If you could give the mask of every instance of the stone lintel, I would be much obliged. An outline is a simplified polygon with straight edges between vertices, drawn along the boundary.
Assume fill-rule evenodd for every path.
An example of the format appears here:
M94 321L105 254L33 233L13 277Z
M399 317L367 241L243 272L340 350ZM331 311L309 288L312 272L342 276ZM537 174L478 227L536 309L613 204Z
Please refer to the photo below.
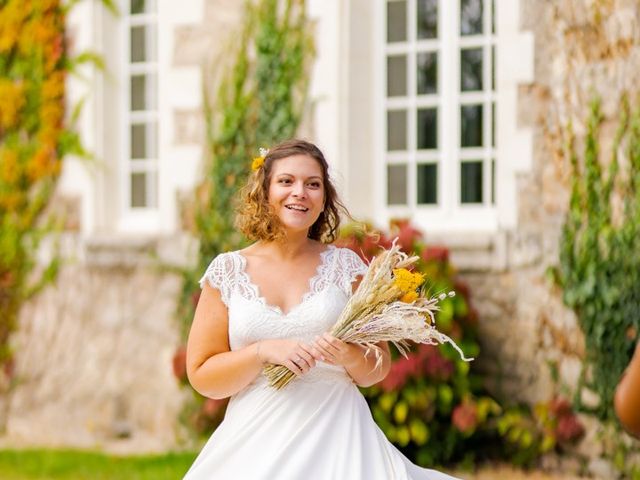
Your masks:
M197 248L197 241L187 234L183 233L169 236L117 235L102 234L88 238L85 242L84 257L85 264L90 267L107 268L173 267L184 267L190 265L194 261Z

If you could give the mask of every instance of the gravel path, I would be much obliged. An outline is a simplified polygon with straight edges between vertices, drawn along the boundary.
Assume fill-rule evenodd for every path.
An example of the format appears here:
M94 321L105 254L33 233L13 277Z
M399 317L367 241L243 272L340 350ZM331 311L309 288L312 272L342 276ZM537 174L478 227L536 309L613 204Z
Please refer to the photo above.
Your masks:
M528 471L519 470L509 466L498 466L494 467L482 467L479 471L471 473L467 472L453 472L452 474L457 476L465 480L582 480L589 477L581 477L570 474L553 473L554 474L537 471L536 470Z

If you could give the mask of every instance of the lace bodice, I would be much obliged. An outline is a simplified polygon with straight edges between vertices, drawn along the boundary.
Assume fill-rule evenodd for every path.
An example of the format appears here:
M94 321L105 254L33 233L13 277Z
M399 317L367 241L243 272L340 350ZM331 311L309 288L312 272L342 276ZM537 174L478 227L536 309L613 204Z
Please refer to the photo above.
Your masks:
M310 279L308 292L303 296L299 304L285 314L279 307L269 305L246 273L246 259L237 251L219 254L211 263L199 283L203 287L205 281L220 291L221 297L228 309L230 349L235 350L261 339L270 338L294 338L305 341L309 341L326 331L334 324L351 294L352 283L358 275L364 274L367 265L352 250L330 246L321 254L321 260L315 275Z

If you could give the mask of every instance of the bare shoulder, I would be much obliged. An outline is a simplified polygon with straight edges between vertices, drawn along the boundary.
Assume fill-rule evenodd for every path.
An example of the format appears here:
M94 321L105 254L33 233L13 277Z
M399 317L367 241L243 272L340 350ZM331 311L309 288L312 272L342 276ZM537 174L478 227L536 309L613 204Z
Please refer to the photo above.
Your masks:
M240 254L245 257L251 257L262 256L265 254L263 246L256 242L236 252Z

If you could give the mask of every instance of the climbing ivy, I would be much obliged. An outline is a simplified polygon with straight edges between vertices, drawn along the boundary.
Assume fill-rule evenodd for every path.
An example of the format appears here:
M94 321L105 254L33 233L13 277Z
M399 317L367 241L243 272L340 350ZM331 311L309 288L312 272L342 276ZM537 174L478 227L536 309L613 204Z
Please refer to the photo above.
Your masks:
M580 387L576 395L576 401L583 410L590 411L603 420L614 420L612 401L615 387L630 358L638 336L640 324L640 209L640 108L632 112L628 100L624 98L621 106L619 124L607 163L602 162L599 141L603 119L599 101L594 99L590 106L584 148L580 153L572 127L567 128L567 152L572 171L570 204L561 236L559 269L555 270L556 279L563 289L564 303L575 311L585 337L586 357ZM596 407L581 405L581 387L587 387L600 397Z
M17 327L20 310L25 303L55 278L60 262L56 256L45 266L38 261L37 255L44 239L55 239L62 222L50 214L49 208L61 170L64 156L70 154L88 157L73 127L83 105L79 102L69 115L66 111L66 77L84 63L91 62L100 67L101 62L98 56L89 52L82 52L73 57L68 48L65 23L67 15L75 1L66 3L59 0L0 0L0 395L7 388L12 372L13 354L9 345L11 335ZM111 0L102 0L102 4L115 13L115 7Z
M258 155L259 148L269 146L294 136L299 127L306 103L308 86L308 74L314 54L312 27L305 14L305 0L261 0L246 3L243 28L233 39L234 48L226 49L223 56L228 57L231 49L234 60L221 72L215 72L220 80L217 87L206 86L204 92L205 103L206 135L208 154L202 182L196 189L193 233L199 241L199 249L194 268L183 271L183 287L178 313L185 337L191 323L200 290L197 282L207 264L219 253L241 248L247 240L234 227L235 199L249 172L252 158ZM181 368L176 368L177 375L184 377ZM179 350L176 357L179 361L181 354Z
M201 184L197 188L193 232L200 242L195 269L185 272L180 316L188 328L193 317L192 294L199 289L197 282L205 266L219 253L239 248L244 245L245 239L234 227L235 199L249 172L252 158L258 155L258 150L294 136L299 126L307 98L308 74L314 52L311 23L306 18L304 0L263 0L246 3L243 28L234 40L234 61L220 74L215 97L210 86L204 85L204 106L208 155Z

